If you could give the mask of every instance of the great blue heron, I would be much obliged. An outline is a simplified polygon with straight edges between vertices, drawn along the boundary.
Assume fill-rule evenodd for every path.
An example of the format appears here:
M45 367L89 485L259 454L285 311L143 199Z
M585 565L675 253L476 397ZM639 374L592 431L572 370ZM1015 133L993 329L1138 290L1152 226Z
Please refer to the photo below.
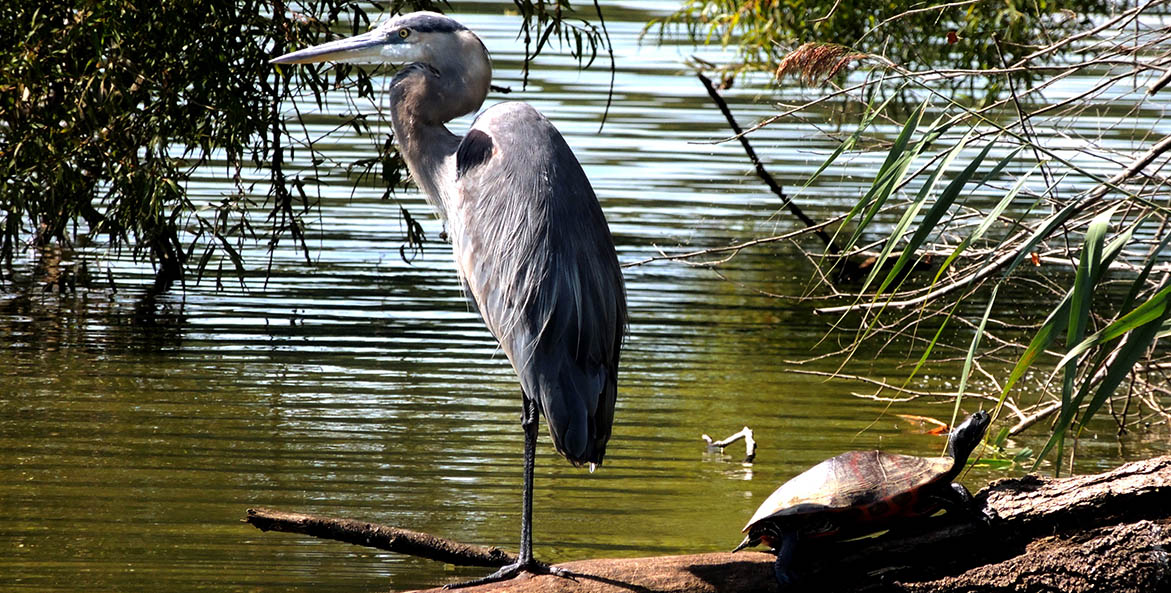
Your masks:
M546 118L526 103L505 101L480 113L463 139L451 133L443 124L480 108L489 90L492 64L479 37L451 18L429 11L397 16L369 32L290 53L271 60L275 64L335 61L358 63L405 63L390 83L390 113L396 139L414 180L445 219L459 275L468 294L520 377L523 403L522 422L525 438L521 540L519 562L468 584L508 579L522 571L564 574L534 559L532 552L533 469L540 411L546 418L555 449L576 466L601 464L611 431L617 391L616 378L626 319L624 287L611 234L589 180L562 136Z

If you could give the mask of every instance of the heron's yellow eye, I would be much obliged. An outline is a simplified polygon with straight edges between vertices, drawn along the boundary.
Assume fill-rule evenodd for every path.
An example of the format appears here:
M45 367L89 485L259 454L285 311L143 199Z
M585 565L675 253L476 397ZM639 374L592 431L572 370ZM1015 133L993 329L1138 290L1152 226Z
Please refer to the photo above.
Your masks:
M398 31L398 33L399 37L404 39L410 36L410 29L403 28Z

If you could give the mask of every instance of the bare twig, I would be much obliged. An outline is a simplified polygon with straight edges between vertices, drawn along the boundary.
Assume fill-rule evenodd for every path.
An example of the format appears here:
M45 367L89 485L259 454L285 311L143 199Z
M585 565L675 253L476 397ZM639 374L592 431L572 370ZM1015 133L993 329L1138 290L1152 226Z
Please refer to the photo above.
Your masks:
M1008 431L1011 437L1019 434L1033 425L1057 412L1061 407L1061 401L1053 401L1046 405L1040 410L1022 419Z
M1168 84L1171 80L1171 70L1166 71L1160 78L1149 86L1148 90L1148 94L1154 94L1158 92Z
M785 194L783 189L767 171L736 121L727 104L708 78L699 71L696 75L704 86L709 95L719 108L755 167L756 173L765 183L781 200L783 205L807 227L816 228L815 233L822 241L830 253L835 254L840 252L839 248L835 245L831 236L823 230L810 218Z
M877 386L882 390L888 390L904 394L906 397L896 398L883 397L875 394L865 394L853 393L857 397L886 402L901 402L910 401L923 397L934 397L946 399L952 399L961 396L960 392L936 392L915 390L890 384L884 381L859 375L800 369L792 369L794 373L862 382ZM967 397L995 402L999 402L999 397L970 392L962 394L963 397ZM1025 418L1024 413L1012 403L1006 400L1004 405L1020 418Z
M816 313L822 314L864 310L879 308L891 308L898 309L922 304L979 281L995 272L1017 256L1018 250L1014 249L1002 255L992 262L975 273L940 287L918 297L899 301L885 301L857 303L850 305L820 308L815 310Z
M822 229L839 221L844 217L840 216L814 226L793 231L780 235L755 239L727 246L696 250L675 254L664 254L622 264L624 268L638 266L657 261L670 260L684 260L704 256L722 253L729 253L733 255L746 248L790 239Z
M824 16L813 19L808 23L813 24L818 23L829 19L836 11L840 4L841 0L835 0L834 5L830 9Z
M1106 194L1111 188L1115 187L1138 173L1156 158L1171 149L1171 136L1167 136L1156 144L1144 154L1136 159L1126 168L1111 178L1104 184L1098 186L1088 195L1091 200L1099 198Z
M722 452L727 446L743 439L746 445L746 456L743 463L752 463L755 457L756 445L753 432L749 427L745 426L738 432L719 441L713 441L712 437L706 434L701 435L709 450L718 449Z
M981 0L962 0L962 1L928 6L923 8L918 8L906 11L888 18L877 24L867 31L859 38L859 42L863 39L879 29L896 20L918 13L933 11L941 11L949 8L968 5L979 2Z

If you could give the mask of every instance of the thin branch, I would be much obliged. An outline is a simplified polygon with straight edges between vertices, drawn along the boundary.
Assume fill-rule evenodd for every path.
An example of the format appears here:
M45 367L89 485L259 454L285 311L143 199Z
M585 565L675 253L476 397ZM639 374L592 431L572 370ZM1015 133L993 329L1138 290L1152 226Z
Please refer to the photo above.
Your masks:
M424 558L461 566L484 566L493 567L504 566L516 561L514 555L494 547L488 548L466 544L421 532L347 519L325 517L260 508L247 510L245 521L263 531L274 531L303 534L323 539L330 539Z
M876 401L893 402L900 402L911 401L923 397L934 397L948 399L953 399L961 396L960 392L935 392L910 389L893 385L881 380L859 375L801 369L792 369L794 373L838 379L851 380L871 384L877 386L881 389L906 394L905 398L885 398L874 395L860 394L854 393L855 396ZM999 402L999 397L974 393L967 393L962 396L990 401ZM1023 418L1024 414L1019 408L1006 401L1004 405L1012 411L1019 417Z
M1049 417L1056 412L1061 409L1061 401L1053 401L1044 407L1039 411L1021 419L1016 425L1009 429L1009 436L1015 436L1042 420Z
M757 174L774 193L780 197L783 205L807 227L815 229L815 233L823 242L830 253L835 254L841 252L830 235L823 230L810 218L785 194L783 189L767 171L736 121L727 104L709 79L699 71L696 75L702 83L712 99L717 105L731 127L754 166Z
M818 23L829 19L835 13L841 2L841 0L835 0L834 4L830 9L824 16L810 20L810 24Z
M867 310L878 308L889 308L900 309L925 303L970 285L983 279L992 274L1008 263L1017 256L1019 248L1003 254L991 263L975 273L940 287L918 297L899 301L891 301L869 302L815 309L816 313L821 314L840 313Z
M606 44L606 48L609 59L609 65L610 79L607 94L607 100L599 126L598 133L603 129L613 102L616 76L616 63L612 43L599 1L595 0L593 3Z
M969 5L980 2L982 0L962 0L963 1L928 6L923 8L912 9L888 18L879 23L864 33L857 41L860 42L872 33L883 27L891 22L914 14L933 11L941 11L949 8Z
M840 216L814 226L775 236L754 239L728 246L711 248L675 254L664 254L622 264L621 267L625 268L638 266L657 261L672 260L682 260L721 253L731 252L733 255L746 248L790 239L822 229L839 221L844 217Z
M1156 144L1143 155L1134 160L1132 164L1103 184L1095 188L1089 195L1089 199L1096 199L1101 197L1112 188L1117 186L1129 178L1137 174L1159 156L1171 149L1171 136L1167 136Z

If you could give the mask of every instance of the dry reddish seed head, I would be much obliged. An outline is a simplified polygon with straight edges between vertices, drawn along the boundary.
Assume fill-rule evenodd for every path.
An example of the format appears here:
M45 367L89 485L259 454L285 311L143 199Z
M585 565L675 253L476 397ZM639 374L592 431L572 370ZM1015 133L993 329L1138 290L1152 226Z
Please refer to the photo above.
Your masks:
M803 45L791 52L781 60L774 75L779 79L788 74L797 74L808 84L815 84L819 80L823 82L835 76L846 68L850 63L868 58L869 54L858 52L837 44L811 42Z

